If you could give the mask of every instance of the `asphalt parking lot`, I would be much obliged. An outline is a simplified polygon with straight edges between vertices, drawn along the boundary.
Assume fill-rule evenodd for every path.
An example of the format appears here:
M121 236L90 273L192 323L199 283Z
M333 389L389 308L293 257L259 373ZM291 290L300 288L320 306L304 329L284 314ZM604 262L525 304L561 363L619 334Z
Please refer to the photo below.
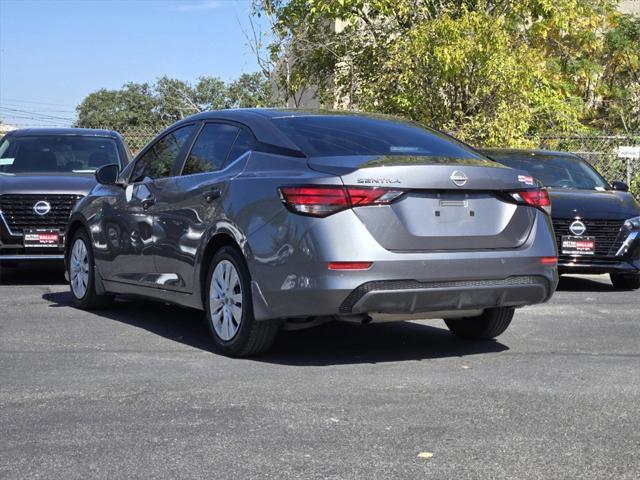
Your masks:
M496 342L469 343L453 338L439 321L362 326L336 324L282 335L270 355L250 360L233 360L213 353L198 312L146 302L119 302L110 310L91 314L73 309L61 275L54 270L23 270L0 273L0 478L222 478L438 479L589 478L636 479L640 477L640 292L614 292L605 277L564 277L552 302L519 311L510 329Z

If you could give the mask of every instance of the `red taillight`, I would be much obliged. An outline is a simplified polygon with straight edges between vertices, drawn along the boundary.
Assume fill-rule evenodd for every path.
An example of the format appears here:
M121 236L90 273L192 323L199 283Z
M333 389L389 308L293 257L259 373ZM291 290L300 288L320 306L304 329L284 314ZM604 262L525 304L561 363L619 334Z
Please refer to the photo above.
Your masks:
M547 257L541 257L539 262L543 265L548 266L553 266L557 265L558 259L556 256L551 256Z
M281 187L279 190L282 201L289 209L297 213L313 216L324 217L345 209L358 206L387 204L402 195L403 191L375 187L371 188L334 186L328 185L326 186L307 186Z
M516 201L533 206L542 210L549 214L551 213L551 201L547 189L533 189L529 190L524 190L510 193Z
M329 270L366 270L370 268L373 262L331 262L327 265Z
M279 189L282 201L292 210L298 213L313 216L324 217L350 207L350 202L343 186L302 186L300 187L283 187Z
M350 199L353 206L364 205L368 205L373 204L379 201L389 190L382 188L369 188L347 187L348 194Z

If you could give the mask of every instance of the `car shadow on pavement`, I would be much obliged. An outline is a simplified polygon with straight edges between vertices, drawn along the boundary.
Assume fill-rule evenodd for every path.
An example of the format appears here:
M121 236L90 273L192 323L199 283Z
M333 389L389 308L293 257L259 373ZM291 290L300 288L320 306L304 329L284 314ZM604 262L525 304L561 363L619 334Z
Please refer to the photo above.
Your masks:
M380 324L356 325L340 322L328 323L312 329L289 332L283 332L278 338L272 351L260 359L266 362L286 365L313 366L365 363L376 363L415 360L425 360L450 357L464 357L470 355L507 351L508 347L494 340L480 341L466 341L453 336L446 328L441 320L430 320L428 325L414 322L397 322Z
M357 325L340 322L333 322L309 329L296 331L281 331L272 349L265 355L251 358L250 360L277 364L301 366L320 366L363 363L373 363L455 357L506 351L508 347L496 341L464 341L451 335L440 320L434 320L428 325L411 322L400 322L383 324ZM119 300L111 308L92 312L104 318L134 326L171 340L213 353L217 353L209 337L209 333L201 312L156 302ZM51 303L50 307L62 307L73 308L71 294L67 292L45 293L42 298Z
M614 287L610 282L608 277L603 275L597 276L570 276L564 275L560 277L560 281L557 290L560 291L595 292L601 292L614 291Z
M7 266L0 264L0 286L9 285L63 285L67 283L64 277L64 269L59 265L53 265L48 264L22 264L18 266Z

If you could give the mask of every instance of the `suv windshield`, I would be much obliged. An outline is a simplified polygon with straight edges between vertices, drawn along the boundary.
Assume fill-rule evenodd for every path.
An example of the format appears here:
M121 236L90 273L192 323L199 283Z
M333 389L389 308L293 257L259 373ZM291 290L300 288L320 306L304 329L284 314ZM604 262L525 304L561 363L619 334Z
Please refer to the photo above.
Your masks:
M489 153L490 156L506 166L527 171L547 187L588 190L606 190L610 188L606 180L585 161L577 156L529 155L515 155L511 154L505 155Z
M485 158L463 144L444 134L407 122L358 116L320 115L308 116L277 117L273 119L276 126L284 133L309 157L328 156L379 155L431 156L436 157L480 159Z
M9 174L38 172L49 173L92 173L100 167L109 164L120 164L118 154L116 142L111 138L74 135L42 135L38 136L11 136L4 139L0 144L0 173Z

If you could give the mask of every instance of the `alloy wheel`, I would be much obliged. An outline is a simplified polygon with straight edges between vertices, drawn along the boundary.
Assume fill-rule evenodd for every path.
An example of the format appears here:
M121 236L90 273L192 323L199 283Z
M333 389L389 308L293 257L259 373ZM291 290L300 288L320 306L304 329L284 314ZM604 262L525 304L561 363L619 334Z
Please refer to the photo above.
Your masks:
M222 260L215 267L211 278L209 295L211 318L216 334L224 341L229 341L235 336L239 329L242 320L243 306L243 295L241 283L237 270L233 263L227 260Z
M70 275L71 287L74 295L79 299L83 298L86 295L89 278L89 255L84 241L80 238L77 238L73 246L70 262Z

